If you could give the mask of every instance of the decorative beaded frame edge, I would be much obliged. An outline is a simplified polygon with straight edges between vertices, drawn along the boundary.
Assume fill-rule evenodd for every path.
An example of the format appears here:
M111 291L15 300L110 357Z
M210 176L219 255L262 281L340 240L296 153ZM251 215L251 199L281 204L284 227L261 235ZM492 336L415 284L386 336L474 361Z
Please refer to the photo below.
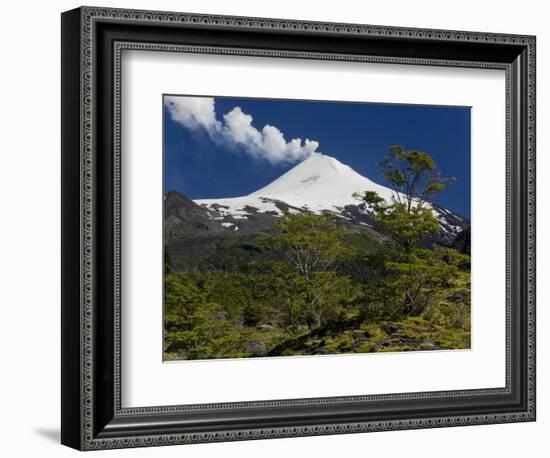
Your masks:
M81 169L81 381L81 430L80 448L84 450L237 440L347 433L526 421L535 420L535 144L535 38L530 36L344 24L274 19L220 16L86 7L81 9ZM203 24L215 27L246 29L297 30L307 32L323 32L367 36L413 37L417 39L431 39L509 44L520 44L527 47L528 69L528 197L529 230L528 235L528 317L527 328L529 343L527 367L528 375L528 408L526 412L416 419L309 426L240 430L206 433L166 434L106 439L95 439L93 424L93 286L93 242L95 194L94 189L93 138L94 120L93 68L94 22L99 19L147 23ZM310 59L331 59L425 65L458 66L456 61L391 58L315 53L294 53L290 51L266 51L237 48L221 48L133 43L124 42L116 44L115 69L120 70L120 54L123 49L142 49L164 51L209 53L279 57L296 57ZM354 399L348 398L320 398L299 400L181 406L169 406L133 409L123 409L120 405L120 398L117 394L115 402L119 414L139 413L153 414L191 410L251 406L312 404ZM120 258L120 197L119 193L120 167L120 105L115 103L115 145L115 260ZM509 373L507 369L507 388L503 389L354 397L362 400L375 399L418 398L461 394L466 395L506 391L509 386ZM120 308L116 306L115 329L117 347L115 357L115 393L120 393ZM463 62L461 66L476 68L500 68L510 72L507 65ZM120 262L115 267L115 304L120 300ZM115 78L115 98L120 97L120 73ZM507 274L510 270L509 239L507 234ZM507 74L507 111L509 107L511 90ZM507 337L507 367L510 358ZM509 138L507 138L507 157L509 157ZM507 207L507 230L510 223ZM509 291L507 290L507 309L509 304ZM507 326L509 326L509 309L507 311Z

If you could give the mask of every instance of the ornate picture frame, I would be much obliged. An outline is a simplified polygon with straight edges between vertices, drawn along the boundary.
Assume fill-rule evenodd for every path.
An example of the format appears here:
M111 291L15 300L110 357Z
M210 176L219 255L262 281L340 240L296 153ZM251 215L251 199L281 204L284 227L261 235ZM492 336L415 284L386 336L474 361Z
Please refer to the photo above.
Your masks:
M529 36L238 17L83 7L62 14L62 444L84 450L408 429L528 421L535 419L535 37ZM124 407L121 401L121 193L121 55L124 50L308 59L505 70L506 76L506 387L380 394L144 407Z

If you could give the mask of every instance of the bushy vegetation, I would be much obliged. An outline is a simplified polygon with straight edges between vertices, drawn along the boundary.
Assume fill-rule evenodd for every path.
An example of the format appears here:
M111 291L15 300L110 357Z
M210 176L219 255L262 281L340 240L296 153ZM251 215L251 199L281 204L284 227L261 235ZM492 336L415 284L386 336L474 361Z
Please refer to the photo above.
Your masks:
M452 181L441 176L433 159L425 153L394 146L382 163L383 175L396 191L394 202L386 202L371 191L357 196L373 214L375 229L353 226L329 214L288 213L278 221L272 231L247 239L244 249L237 239L217 245L206 268L175 272L166 254L165 295L165 359L197 359L316 354L470 348L470 286L469 233L461 236L455 248L435 245L428 240L441 229L428 203ZM229 259L238 259L237 251L246 249L246 262L225 262Z

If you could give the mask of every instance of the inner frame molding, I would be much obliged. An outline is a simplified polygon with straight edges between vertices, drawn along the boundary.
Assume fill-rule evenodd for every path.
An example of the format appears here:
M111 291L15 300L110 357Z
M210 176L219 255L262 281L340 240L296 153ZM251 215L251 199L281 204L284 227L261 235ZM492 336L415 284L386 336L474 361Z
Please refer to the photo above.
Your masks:
M252 18L156 12L84 7L62 14L63 124L63 183L62 414L62 443L81 450L390 430L535 420L535 37L526 36ZM239 55L475 68L492 68L506 70L506 285L506 388L210 404L122 409L120 402L120 174L120 128L121 54L125 49L138 50Z
M510 86L511 70L509 65L498 63L456 62L443 60L413 58L403 59L354 55L299 52L286 52L237 48L209 47L115 41L114 46L114 109L113 130L115 207L115 275L116 291L121 283L121 221L120 217L121 205L121 161L122 153L121 116L123 73L122 68L123 52L128 51L161 52L193 54L246 56L255 57L282 58L371 63L419 65L499 70L504 70L506 82L506 105L510 107L512 94ZM503 388L470 389L382 394L283 399L242 402L230 402L170 405L154 407L123 407L121 399L122 381L121 318L123 314L120 295L115 296L114 313L116 325L114 347L115 354L114 391L116 407L120 413L187 412L202 410L215 410L233 408L253 407L300 406L316 404L320 405L346 401L350 402L401 399L422 399L440 397L470 396L476 394L510 394L512 374L511 367L511 311L510 280L506 276L506 299L505 314L506 328L505 357L506 361L505 376L506 382ZM511 228L509 192L511 188L510 175L507 172L506 219L506 265L508 270L511 258ZM506 171L511 169L511 145L506 141ZM506 116L506 137L510 136L510 116Z

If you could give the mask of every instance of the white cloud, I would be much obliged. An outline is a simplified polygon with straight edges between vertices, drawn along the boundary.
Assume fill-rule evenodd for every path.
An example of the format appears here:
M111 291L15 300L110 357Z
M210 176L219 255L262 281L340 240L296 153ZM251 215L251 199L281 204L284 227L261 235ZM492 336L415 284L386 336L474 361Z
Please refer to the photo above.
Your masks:
M169 111L172 119L188 129L204 129L215 143L223 144L233 149L238 147L252 157L266 160L272 163L291 163L305 159L318 148L319 142L307 139L302 143L301 138L295 138L287 142L282 132L276 127L268 124L263 127L261 131L252 125L253 117L243 112L241 108L237 106L223 116L223 122L218 120L216 115L214 98L206 97L183 97L166 96L165 104Z
M214 99L209 97L182 97L166 96L164 102L168 109L173 120L188 128L193 130L201 128L205 129L211 135L221 127L220 123L216 120L215 105Z
M261 145L261 134L252 125L253 116L243 113L240 107L236 107L223 116L224 122L224 132L228 140L238 144Z

